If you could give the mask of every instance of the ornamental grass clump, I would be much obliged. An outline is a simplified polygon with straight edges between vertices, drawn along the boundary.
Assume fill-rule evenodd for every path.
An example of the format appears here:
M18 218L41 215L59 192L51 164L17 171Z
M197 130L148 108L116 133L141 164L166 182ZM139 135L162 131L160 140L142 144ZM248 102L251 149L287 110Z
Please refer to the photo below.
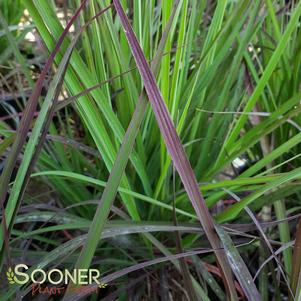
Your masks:
M24 0L23 4L35 30L36 42L33 47L43 47L42 65L37 79L32 75L31 62L23 51L9 58L21 62L22 75L30 91L30 97L24 98L17 115L13 114L14 104L6 104L6 115L0 119L1 143L1 165L0 190L2 218L0 235L2 272L8 271L11 284L6 286L1 299L47 297L31 293L42 291L33 280L20 284L13 268L19 263L27 263L28 270L23 272L30 276L37 270L78 270L84 279L91 271L99 271L100 280L83 283L61 283L59 300L177 300L298 300L301 292L300 277L300 176L300 122L301 34L300 27L301 3L282 1L212 1L178 0L170 1L72 0L68 2ZM17 36L10 34L10 21L0 14L8 47L19 47Z

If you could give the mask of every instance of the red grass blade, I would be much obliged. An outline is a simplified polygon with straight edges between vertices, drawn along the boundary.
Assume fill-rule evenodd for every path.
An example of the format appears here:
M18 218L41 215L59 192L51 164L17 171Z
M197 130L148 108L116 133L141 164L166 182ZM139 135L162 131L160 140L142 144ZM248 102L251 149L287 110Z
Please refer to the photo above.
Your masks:
M1 223L2 228L0 229L1 233L4 237L5 245L6 250L7 248L7 254L9 254L8 245L8 240L9 232L6 221L5 214L4 205L8 191L9 183L11 179L12 173L16 164L17 159L27 138L30 128L32 121L34 117L41 93L43 87L44 81L50 69L56 55L59 51L62 44L72 25L82 10L85 6L87 0L84 0L73 16L70 20L60 37L56 44L55 48L51 53L46 62L43 70L27 103L18 129L16 135L11 151L8 156L7 160L0 178L0 208L2 208L3 213L3 217ZM4 253L2 248L1 250L0 257L0 262L2 262Z
M78 16L88 0L84 0L80 6L72 17L58 40L54 49L49 56L45 64L45 66L35 86L35 88L28 101L24 111L24 114L21 120L19 128L17 132L16 138L9 156L7 159L3 172L0 179L0 201L3 205L7 194L8 186L16 160L26 140L28 133L30 129L30 125L35 113L41 93L43 86L44 81L50 69L56 55L59 51L62 44L72 25Z
M132 52L136 62L139 71L144 83L145 89L152 107L161 132L166 144L167 149L172 158L175 167L178 172L196 213L201 223L210 243L214 250L221 268L223 272L226 285L232 298L237 299L231 271L227 259L223 250L219 250L221 246L219 238L216 232L213 220L206 205L203 197L199 189L195 176L176 131L157 85L154 77L146 60L142 50L138 42L119 0L113 0L114 5L119 16Z

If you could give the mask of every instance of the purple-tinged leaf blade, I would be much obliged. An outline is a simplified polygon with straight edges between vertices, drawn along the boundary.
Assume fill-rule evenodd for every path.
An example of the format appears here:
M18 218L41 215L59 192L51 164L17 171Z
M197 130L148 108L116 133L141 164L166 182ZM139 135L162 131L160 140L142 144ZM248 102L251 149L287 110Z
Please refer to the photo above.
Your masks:
M214 223L200 191L195 176L176 131L157 85L154 77L144 55L125 13L121 5L119 0L113 0L116 11L119 16L128 41L139 71L143 81L147 95L151 104L159 127L169 153L176 169L179 174L189 198L200 221L211 245L215 251L219 264L223 272L226 284L232 299L238 299L235 290L230 267L226 257L224 251L220 249L221 244L216 232Z

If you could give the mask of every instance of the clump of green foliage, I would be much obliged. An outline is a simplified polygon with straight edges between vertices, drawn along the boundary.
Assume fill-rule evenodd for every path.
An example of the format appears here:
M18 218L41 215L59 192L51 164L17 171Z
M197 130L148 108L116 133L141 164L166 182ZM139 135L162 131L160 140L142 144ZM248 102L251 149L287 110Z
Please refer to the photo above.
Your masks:
M0 196L6 215L1 234L2 265L8 257L19 259L22 253L37 267L51 267L57 264L65 268L99 268L108 286L96 296L73 295L70 300L97 300L103 297L124 300L134 295L137 300L167 300L181 295L182 300L236 300L240 297L250 300L297 299L301 296L300 269L300 230L297 226L300 209L300 132L301 32L300 28L301 2L269 1L199 1L195 0L165 1L72 0L59 9L53 1L23 0L45 46L51 54L27 104L21 124L17 131L1 120L3 169L1 180ZM28 293L28 287L11 287L2 300L7 300L17 292ZM68 24L65 31L57 13L64 12ZM43 84L47 88L46 96L41 96ZM45 79L51 74L49 84Z

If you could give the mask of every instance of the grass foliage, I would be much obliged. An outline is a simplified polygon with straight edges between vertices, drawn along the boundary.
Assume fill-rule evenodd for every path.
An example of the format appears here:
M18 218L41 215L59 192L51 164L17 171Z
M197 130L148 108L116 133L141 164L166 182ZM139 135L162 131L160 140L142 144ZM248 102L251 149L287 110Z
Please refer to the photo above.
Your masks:
M0 190L2 219L0 237L2 271L9 265L26 259L32 267L99 268L107 285L98 295L66 294L63 300L200 300L298 300L301 296L301 266L300 195L301 65L301 1L268 0L214 1L182 0L168 1L70 0L61 8L55 1L37 0L22 0L37 31L38 43L44 50L45 65L41 67L36 85L30 62L19 46L28 28L11 31L23 14L23 8L12 16L8 1L3 1L0 16L1 32L0 62L1 80L6 91L11 86L9 70L13 61L17 62L24 80L15 88L21 96L12 104L1 99L0 144L1 166ZM2 301L29 293L30 287L12 285L1 296ZM24 96L25 86L30 90L30 97ZM57 16L63 11L64 21Z

